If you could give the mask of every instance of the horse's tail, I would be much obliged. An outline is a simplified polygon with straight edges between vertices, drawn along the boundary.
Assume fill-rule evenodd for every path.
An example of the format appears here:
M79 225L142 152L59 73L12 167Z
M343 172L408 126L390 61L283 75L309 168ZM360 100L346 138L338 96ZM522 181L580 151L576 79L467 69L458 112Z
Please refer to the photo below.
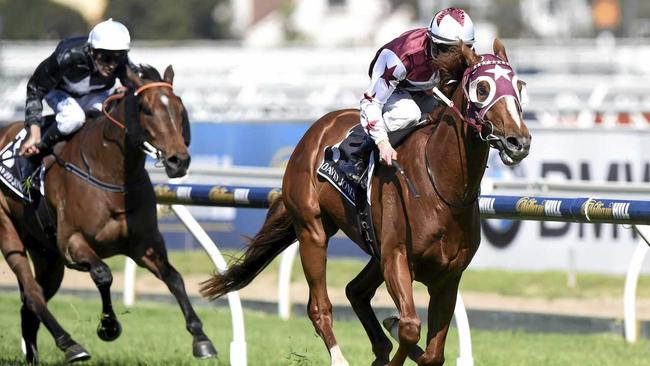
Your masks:
M200 293L211 300L221 297L229 292L238 290L246 286L279 254L293 243L297 238L295 231L292 224L292 220L281 199L277 199L271 206L261 230L249 242L247 249L243 255L231 263L225 272L213 274L211 278L201 283Z

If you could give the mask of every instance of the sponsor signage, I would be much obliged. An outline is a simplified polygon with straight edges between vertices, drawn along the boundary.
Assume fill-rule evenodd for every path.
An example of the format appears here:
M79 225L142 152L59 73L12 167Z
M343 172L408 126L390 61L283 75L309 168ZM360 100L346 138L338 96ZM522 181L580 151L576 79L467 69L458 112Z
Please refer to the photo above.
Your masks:
M524 215L532 219L559 220L555 221L523 221L492 219L482 221L482 244L470 267L533 270L566 270L570 265L579 271L615 273L625 273L639 237L626 225L603 223L598 221L624 220L638 218L634 202L622 200L608 200L609 197L582 197L583 201L567 202L560 194L549 192L546 198L538 194L517 196L510 202L514 215ZM619 129L531 129L532 139L531 152L521 165L510 167L504 166L496 154L490 156L485 178L495 180L546 179L560 181L650 183L650 157L646 147L650 145L650 132ZM297 123L221 124L193 123L193 139L191 149L193 161L207 161L218 165L281 166L286 163L294 147L310 125ZM228 231L211 231L216 242L227 247L239 247L244 244L241 235L254 235L263 222L266 210L238 209L231 215L219 215L220 210L231 210L227 208L212 208L202 211L201 221L229 222ZM340 236L335 236L329 250L332 255L367 257L352 243ZM485 192L479 203L483 214L501 212L497 201ZM575 223L571 215L587 215L593 223ZM231 199L231 192L215 191L208 196ZM638 202L645 197L631 197ZM650 272L649 262L643 271Z

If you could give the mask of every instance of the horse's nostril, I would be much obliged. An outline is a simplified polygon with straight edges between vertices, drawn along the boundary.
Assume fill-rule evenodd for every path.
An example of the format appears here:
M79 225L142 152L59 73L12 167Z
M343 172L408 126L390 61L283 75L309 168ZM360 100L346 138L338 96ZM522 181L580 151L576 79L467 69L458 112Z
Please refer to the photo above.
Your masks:
M179 165L180 160L178 156L178 155L175 154L169 157L168 157L167 161L170 166L174 166L175 167Z
M523 144L520 141L520 140L515 137L511 137L513 136L506 138L507 145L508 144L510 149L513 150L520 150L523 148Z

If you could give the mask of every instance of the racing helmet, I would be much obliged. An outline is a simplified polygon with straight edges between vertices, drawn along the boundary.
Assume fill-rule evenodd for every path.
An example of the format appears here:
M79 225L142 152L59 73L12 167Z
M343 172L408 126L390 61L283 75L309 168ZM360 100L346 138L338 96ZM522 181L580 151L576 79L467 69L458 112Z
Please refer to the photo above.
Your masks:
M432 42L439 44L454 45L460 40L471 47L475 41L474 32L474 26L472 21L468 14L463 10L458 8L451 7L440 11L433 16L428 28L428 34Z
M131 38L128 30L122 23L115 21L111 18L96 25L89 34L88 39L88 44L94 49L98 49L114 51L128 51L130 48Z

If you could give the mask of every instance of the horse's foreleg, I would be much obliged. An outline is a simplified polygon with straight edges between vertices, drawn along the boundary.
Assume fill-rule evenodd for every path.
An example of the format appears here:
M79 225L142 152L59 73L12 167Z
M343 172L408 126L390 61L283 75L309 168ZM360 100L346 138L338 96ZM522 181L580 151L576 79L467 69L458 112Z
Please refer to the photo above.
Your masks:
M398 333L399 347L389 365L394 366L404 364L405 360L413 346L416 345L420 338L420 328L421 324L416 312L413 296L412 279L407 254L399 250L382 252L383 270L384 277L387 287L387 289L399 311L400 316L398 328Z
M166 284L169 290L177 300L180 306L186 322L186 328L193 337L193 356L199 358L207 358L216 356L217 352L213 344L204 332L202 327L202 323L192 307L186 292L184 282L181 276L175 268L169 262L164 244L160 238L160 242L151 247L145 248L142 255L133 255L132 258L141 266L149 270Z
M450 323L454 312L460 277L449 279L442 288L436 290L436 292L429 291L430 298L428 309L428 323L427 346L423 355L417 361L418 365L439 366L444 364L444 349Z
M99 338L105 341L112 341L116 339L120 336L122 329L120 324L113 310L110 289L113 279L111 271L108 265L95 253L81 233L75 233L69 237L67 249L70 256L74 263L72 267L85 271L89 271L92 279L100 293L102 304L102 312L100 322L97 331Z
M377 260L371 259L363 269L346 287L346 294L354 311L361 322L371 342L373 352L376 358L371 365L384 365L389 362L390 353L392 349L392 344L383 331L370 304L371 300L375 294L377 289L384 281L381 270L380 264Z
M331 356L331 366L347 366L348 362L344 358L333 332L332 304L329 299L326 286L326 272L327 238L321 221L315 217L308 222L296 227L296 231L299 242L300 255L305 276L309 286L308 314L316 331L322 338Z

